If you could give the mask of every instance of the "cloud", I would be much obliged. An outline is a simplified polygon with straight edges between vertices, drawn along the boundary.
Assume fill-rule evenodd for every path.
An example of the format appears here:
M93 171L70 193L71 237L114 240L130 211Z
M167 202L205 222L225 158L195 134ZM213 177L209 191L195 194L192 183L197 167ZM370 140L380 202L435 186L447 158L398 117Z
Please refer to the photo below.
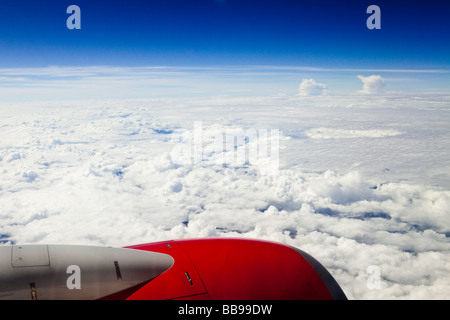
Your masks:
M48 243L103 245L119 246L181 238L212 237L238 237L271 240L298 247L314 256L330 271L350 299L444 299L450 297L450 187L447 149L450 133L447 121L433 121L448 116L445 107L448 97L426 95L427 99L391 99L383 111L365 106L346 108L349 103L360 105L368 100L376 106L390 97L367 99L359 95L317 98L294 107L289 97L213 98L130 100L104 100L81 102L0 105L0 178L0 244ZM273 175L261 174L258 165L226 165L214 162L217 141L210 138L232 128L238 133L249 129L280 128L280 169ZM176 161L171 153L176 142L170 137L177 132L191 132L200 119L203 123L203 161L185 165ZM381 289L368 289L369 266L379 267L381 274ZM433 177L439 177L440 187L427 186ZM244 138L238 146L251 143ZM315 108L324 104L332 107Z
M325 84L319 83L312 79L303 79L299 87L299 96L321 95L323 92L327 87Z
M373 94L382 92L385 86L385 82L383 78L379 75L373 75L366 77L359 75L358 74L358 78L363 82L363 87L362 92L369 94Z
M313 139L335 139L358 138L379 138L399 135L401 132L391 129L379 129L363 130L345 129L323 128L315 128L306 131L305 135Z

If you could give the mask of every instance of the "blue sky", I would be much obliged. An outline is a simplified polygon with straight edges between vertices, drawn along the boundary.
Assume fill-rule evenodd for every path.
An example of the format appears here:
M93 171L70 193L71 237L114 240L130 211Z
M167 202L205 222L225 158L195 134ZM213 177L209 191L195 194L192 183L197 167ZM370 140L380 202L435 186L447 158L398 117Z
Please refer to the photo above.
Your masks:
M199 66L238 65L289 65L323 67L418 68L449 68L450 49L448 14L450 10L450 3L444 0L418 1L367 1L233 0L173 0L125 1L45 0L41 1L21 0L2 0L0 7L0 67L30 67L54 65L86 66L91 65L114 65L129 66L146 65ZM369 30L366 26L366 8L372 3L381 6L382 30ZM82 30L68 30L66 26L66 9L71 3L81 7Z
M92 1L82 0L2 0L0 4L0 92L3 100L34 99L38 97L79 97L81 92L88 97L103 97L86 88L103 86L106 95L113 93L118 97L142 97L206 94L296 94L303 79L312 79L327 86L330 92L360 90L362 85L358 76L382 75L389 90L438 90L446 92L450 89L450 24L448 20L450 2L445 0L414 1L352 0L151 0ZM70 30L66 27L67 9L72 3L81 7L81 30ZM366 26L367 6L377 4L381 10L381 30L369 30ZM140 67L166 67L162 69L132 69ZM106 71L98 66L113 68Z

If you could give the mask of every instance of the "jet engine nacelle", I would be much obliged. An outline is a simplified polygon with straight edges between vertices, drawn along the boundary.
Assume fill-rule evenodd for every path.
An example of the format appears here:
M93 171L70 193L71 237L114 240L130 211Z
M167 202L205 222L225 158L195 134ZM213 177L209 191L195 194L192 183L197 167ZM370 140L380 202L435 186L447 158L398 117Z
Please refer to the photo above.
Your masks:
M299 249L276 243L256 240L220 238L216 239L175 240L118 248L68 245L17 245L0 247L0 299L45 299L56 300L65 299L74 300L81 299L180 300L313 300L346 299L345 294L330 273L315 259Z

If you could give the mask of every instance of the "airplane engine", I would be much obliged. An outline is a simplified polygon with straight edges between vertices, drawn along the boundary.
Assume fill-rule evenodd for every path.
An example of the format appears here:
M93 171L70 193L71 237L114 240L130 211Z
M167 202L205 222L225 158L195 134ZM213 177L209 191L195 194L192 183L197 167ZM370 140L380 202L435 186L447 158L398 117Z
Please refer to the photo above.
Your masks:
M220 238L216 239L205 239L175 240L137 245L121 248L70 245L17 245L0 247L0 299L21 300L89 300L93 299L114 300L310 300L345 300L346 296L331 274L316 260L308 254L296 248L277 243L257 240Z

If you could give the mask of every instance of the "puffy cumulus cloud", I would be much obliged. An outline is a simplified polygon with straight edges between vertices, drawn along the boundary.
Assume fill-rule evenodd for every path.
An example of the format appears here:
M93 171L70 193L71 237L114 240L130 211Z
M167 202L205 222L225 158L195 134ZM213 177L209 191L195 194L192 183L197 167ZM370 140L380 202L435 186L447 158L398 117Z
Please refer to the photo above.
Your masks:
M299 86L299 91L298 95L301 96L321 95L327 87L326 85L321 83L317 83L314 79L303 79Z
M382 92L385 86L385 82L383 78L379 75L373 75L366 77L359 75L358 74L358 78L363 82L363 87L362 92L369 94L373 94Z

